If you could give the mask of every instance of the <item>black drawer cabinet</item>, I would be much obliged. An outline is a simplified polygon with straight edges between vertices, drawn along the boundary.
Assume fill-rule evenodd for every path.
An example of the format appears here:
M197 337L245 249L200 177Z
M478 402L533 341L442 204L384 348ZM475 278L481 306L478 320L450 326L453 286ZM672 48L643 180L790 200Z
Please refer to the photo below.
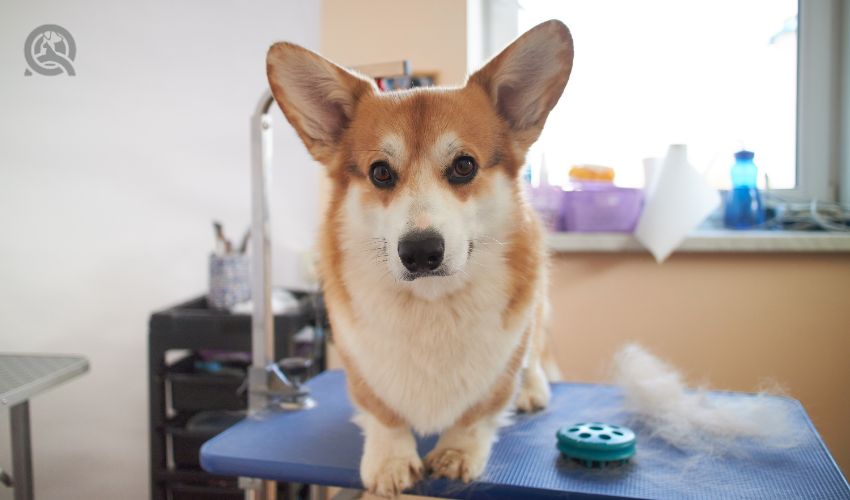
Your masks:
M210 309L204 296L152 314L149 323L149 353L150 466L151 496L153 500L209 499L240 499L244 497L238 487L236 478L209 475L200 469L198 454L200 446L216 433L208 428L196 429L191 426L192 419L206 412L246 410L247 402L245 391L240 391L249 363L251 347L251 319L250 315L232 314ZM305 351L306 346L296 343L295 335L306 326L319 323L324 327L327 322L320 297L309 293L292 291L299 301L299 308L274 317L276 360ZM313 375L324 368L324 344L317 349L307 348L309 352L318 353L314 362ZM226 361L208 361L211 353L226 353Z

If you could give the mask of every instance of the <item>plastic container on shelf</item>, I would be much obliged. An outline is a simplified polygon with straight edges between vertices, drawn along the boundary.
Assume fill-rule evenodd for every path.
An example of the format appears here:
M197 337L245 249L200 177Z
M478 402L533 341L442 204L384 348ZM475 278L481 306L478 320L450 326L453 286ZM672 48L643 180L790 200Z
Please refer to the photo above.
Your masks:
M532 206L538 214L547 230L554 231L558 229L558 223L560 216L560 210L562 202L562 187L550 185L549 180L549 175L546 162L545 155L541 155L540 162L540 168L538 174L538 186L533 186L531 181L532 177L530 167L523 172L523 181L528 193Z
M633 232L641 212L643 201L643 191L638 189L618 187L609 182L573 182L571 188L563 191L560 216L555 228L560 231L581 232Z
M531 186L528 171L524 172L523 179L529 194L531 204L541 217L545 226L551 231L590 232L633 232L641 211L643 200L643 192L639 189L617 187L613 184L614 170L609 167L593 165L580 165L572 167L570 171L571 184L566 188L550 184L545 157L541 157L538 186Z
M736 229L749 229L757 227L763 224L765 219L765 211L761 196L757 186L758 169L753 161L754 153L746 150L735 152L735 163L731 169L732 187L726 196L724 211L724 224L727 228Z
M540 217L547 230L554 231L559 230L562 203L563 191L560 187L556 186L545 185L536 187L529 186L531 204Z

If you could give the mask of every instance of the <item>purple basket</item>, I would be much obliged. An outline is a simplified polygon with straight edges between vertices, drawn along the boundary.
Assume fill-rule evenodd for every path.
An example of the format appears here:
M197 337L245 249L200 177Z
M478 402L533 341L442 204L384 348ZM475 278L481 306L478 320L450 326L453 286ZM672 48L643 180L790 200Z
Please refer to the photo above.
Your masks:
M556 186L532 187L526 184L526 188L533 207L538 214L545 227L551 231L557 231L560 223L561 215L561 209L563 192L561 188Z
M606 183L575 183L572 190L563 191L560 215L555 229L562 231L585 232L633 232L641 212L643 200L643 192L639 189L617 187Z

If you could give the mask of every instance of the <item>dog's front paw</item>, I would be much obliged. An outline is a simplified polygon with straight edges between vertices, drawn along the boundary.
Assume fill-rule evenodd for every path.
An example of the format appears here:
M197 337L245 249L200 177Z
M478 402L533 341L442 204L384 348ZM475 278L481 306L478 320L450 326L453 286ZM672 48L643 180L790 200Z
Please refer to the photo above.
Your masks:
M449 448L443 448L441 449L435 449L427 455L425 461L426 467L434 477L444 477L450 479L459 479L464 482L468 482L480 476L483 471L486 464L486 455L478 454L472 454L464 450Z
M519 393L516 400L516 407L519 412L532 412L541 410L547 407L550 399L550 389L542 370L525 369L523 378Z
M423 471L423 463L417 455L400 457L390 457L374 465L365 464L361 469L361 477L365 487L369 492L379 496L393 498L399 496L402 491L412 486L421 479Z
M541 387L522 387L516 401L516 407L519 412L534 412L547 408L550 397L549 387L545 385Z

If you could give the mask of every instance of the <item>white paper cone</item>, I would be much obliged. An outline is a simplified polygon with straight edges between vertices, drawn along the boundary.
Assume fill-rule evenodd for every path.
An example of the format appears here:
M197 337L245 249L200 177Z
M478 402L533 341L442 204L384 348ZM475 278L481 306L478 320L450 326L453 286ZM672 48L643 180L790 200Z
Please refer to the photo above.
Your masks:
M635 230L635 236L653 255L658 263L663 262L688 234L706 219L721 203L720 195L692 165L688 163L686 145L671 145L652 183L651 191L647 196L644 208Z
M662 162L661 158L650 157L643 159L644 177L644 195L645 199L649 198L652 194L654 190Z

